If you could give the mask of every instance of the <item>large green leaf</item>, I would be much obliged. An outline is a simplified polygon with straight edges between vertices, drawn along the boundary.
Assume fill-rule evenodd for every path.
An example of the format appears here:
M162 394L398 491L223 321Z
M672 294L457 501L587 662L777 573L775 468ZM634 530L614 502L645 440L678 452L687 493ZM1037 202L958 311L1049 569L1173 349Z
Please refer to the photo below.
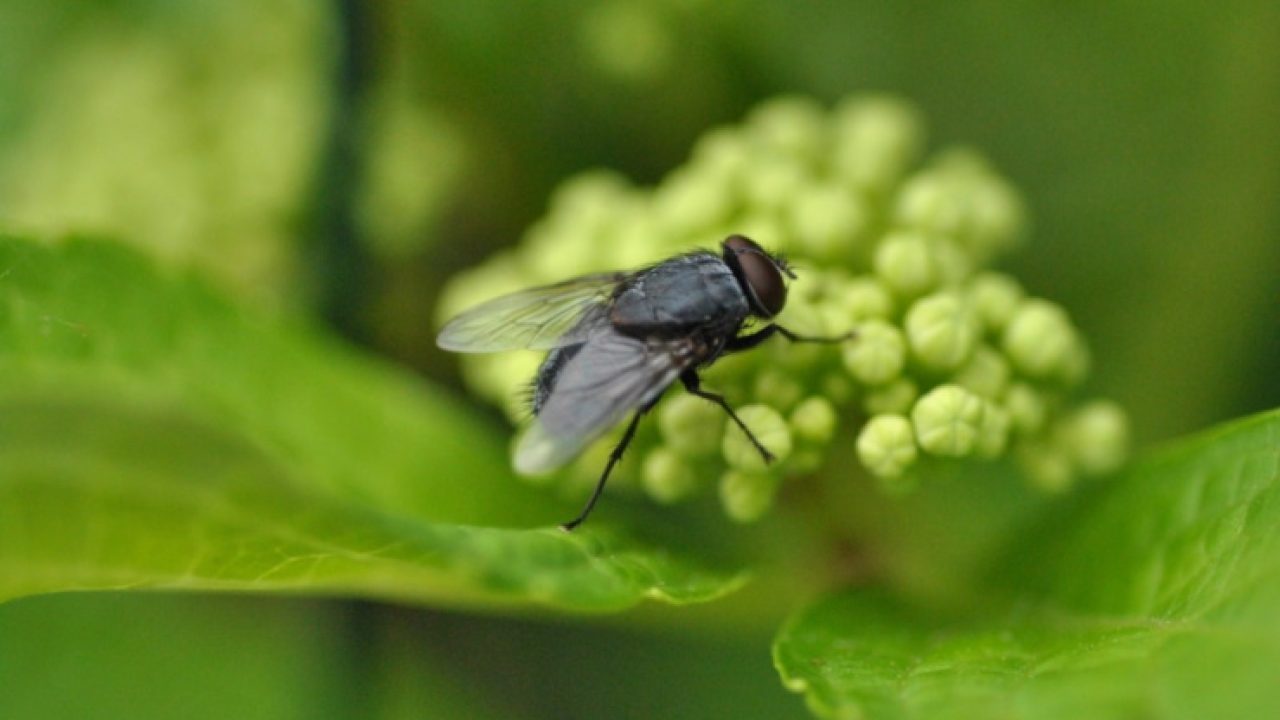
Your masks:
M349 717L355 700L346 679L360 672L348 662L352 654L343 632L343 615L337 603L308 600L275 601L229 596L210 597L102 593L72 594L23 599L0 606L0 688L0 716L14 720L49 718L93 718L97 720L139 720L180 716L192 720L266 720L290 717L317 719ZM421 681L432 683L429 673Z
M1011 718L1122 717L1165 718L1276 717L1280 712L1280 413L1272 412L1193 439L1140 464L1040 525L1001 565L990 588L991 597L1004 597L975 615L956 617L907 607L904 602L873 592L850 591L823 599L791 619L775 641L775 661L788 687L805 692L812 708L823 716L884 718L999 717Z
M469 413L420 381L303 328L285 328L245 314L188 277L166 277L131 251L106 243L77 240L52 248L0 237L0 599L59 590L139 587L341 593L446 603L531 602L582 610L616 610L648 596L682 603L715 597L738 585L738 578L662 547L636 542L600 521L573 535L553 527L571 511L512 479L503 445Z
M413 612L389 606L308 599L157 593L66 593L18 600L0 606L0 716L10 720L89 718L96 720L227 720L278 720L282 718L398 720L412 718L528 718L530 714L512 712L501 697L479 682L459 681L450 650L436 638L425 638L405 632L403 618L452 619L455 615Z

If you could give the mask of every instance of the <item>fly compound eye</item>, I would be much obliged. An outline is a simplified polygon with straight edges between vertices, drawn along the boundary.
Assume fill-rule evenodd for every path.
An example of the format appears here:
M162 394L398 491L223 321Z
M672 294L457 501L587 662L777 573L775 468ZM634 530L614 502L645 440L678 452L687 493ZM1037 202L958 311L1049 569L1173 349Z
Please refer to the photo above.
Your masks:
M735 269L749 296L754 310L759 314L766 317L773 317L780 313L786 303L787 289L776 261L753 241L741 235L733 235L724 241L725 257L731 268Z
M765 256L755 253L738 255L745 279L757 306L767 317L773 317L780 313L785 305L787 288L776 265Z

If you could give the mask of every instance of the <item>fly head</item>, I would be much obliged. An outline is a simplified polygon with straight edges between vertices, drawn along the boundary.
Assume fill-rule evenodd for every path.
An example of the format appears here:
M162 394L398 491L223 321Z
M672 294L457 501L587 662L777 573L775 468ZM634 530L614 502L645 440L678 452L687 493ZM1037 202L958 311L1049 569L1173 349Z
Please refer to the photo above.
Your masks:
M787 289L783 274L794 279L794 275L780 259L770 254L749 238L741 235L732 235L722 242L722 258L732 271L748 297L754 314L770 319L781 312L786 303Z

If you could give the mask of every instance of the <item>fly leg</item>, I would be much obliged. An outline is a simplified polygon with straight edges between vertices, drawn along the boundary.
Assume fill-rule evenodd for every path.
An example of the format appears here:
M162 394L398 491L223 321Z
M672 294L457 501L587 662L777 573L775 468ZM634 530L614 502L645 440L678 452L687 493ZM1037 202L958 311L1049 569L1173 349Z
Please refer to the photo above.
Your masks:
M783 327L777 325L773 325L777 332L791 342L796 343L813 343L832 344L839 343L854 338L856 334L855 330L850 330L840 335L827 337L817 336L810 336L797 334Z
M703 398L717 404L728 414L731 419L742 431L759 452L766 463L771 463L777 458L758 440L754 434L736 414L722 395L701 389L699 377L694 370L690 369L680 374L680 379L686 390L693 395Z
M563 531L571 531L584 522L593 509L600 497L613 468L622 457L633 437L640 419L649 407L645 407L637 411L627 427L622 438L610 454L603 472L585 507L578 516L560 526Z
M771 324L761 329L746 335L735 336L725 343L724 352L739 352L753 348L776 334L782 335L791 342L800 343L816 343L831 344L838 343L851 339L856 336L856 332L851 330L841 335L829 337L822 337L802 335L793 332L779 325Z
M751 349L762 343L774 335L780 328L772 324L746 335L739 335L731 338L724 344L724 353L738 352ZM685 382L686 387L690 386Z

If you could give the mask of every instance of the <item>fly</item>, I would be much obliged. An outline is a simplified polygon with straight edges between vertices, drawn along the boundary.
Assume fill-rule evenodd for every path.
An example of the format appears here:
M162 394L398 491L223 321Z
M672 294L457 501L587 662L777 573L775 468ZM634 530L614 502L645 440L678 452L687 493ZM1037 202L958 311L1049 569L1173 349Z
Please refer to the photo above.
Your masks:
M680 255L632 272L592 274L495 298L460 314L445 325L436 340L440 348L460 352L490 352L525 348L549 350L533 381L532 406L534 421L515 451L514 466L522 473L544 472L562 466L595 439L630 415L628 426L609 458L590 498L579 515L561 526L572 531L586 519L598 501L610 474L631 441L642 416L651 409L668 387L678 379L688 392L719 405L769 463L775 459L721 395L701 388L698 372L725 354L752 349L777 333L792 342L840 342L853 336L813 337L799 335L773 322L785 305L788 289L783 277L796 278L784 260L741 235L731 235L721 243L721 253L702 250ZM747 329L750 320L764 321L764 327Z

